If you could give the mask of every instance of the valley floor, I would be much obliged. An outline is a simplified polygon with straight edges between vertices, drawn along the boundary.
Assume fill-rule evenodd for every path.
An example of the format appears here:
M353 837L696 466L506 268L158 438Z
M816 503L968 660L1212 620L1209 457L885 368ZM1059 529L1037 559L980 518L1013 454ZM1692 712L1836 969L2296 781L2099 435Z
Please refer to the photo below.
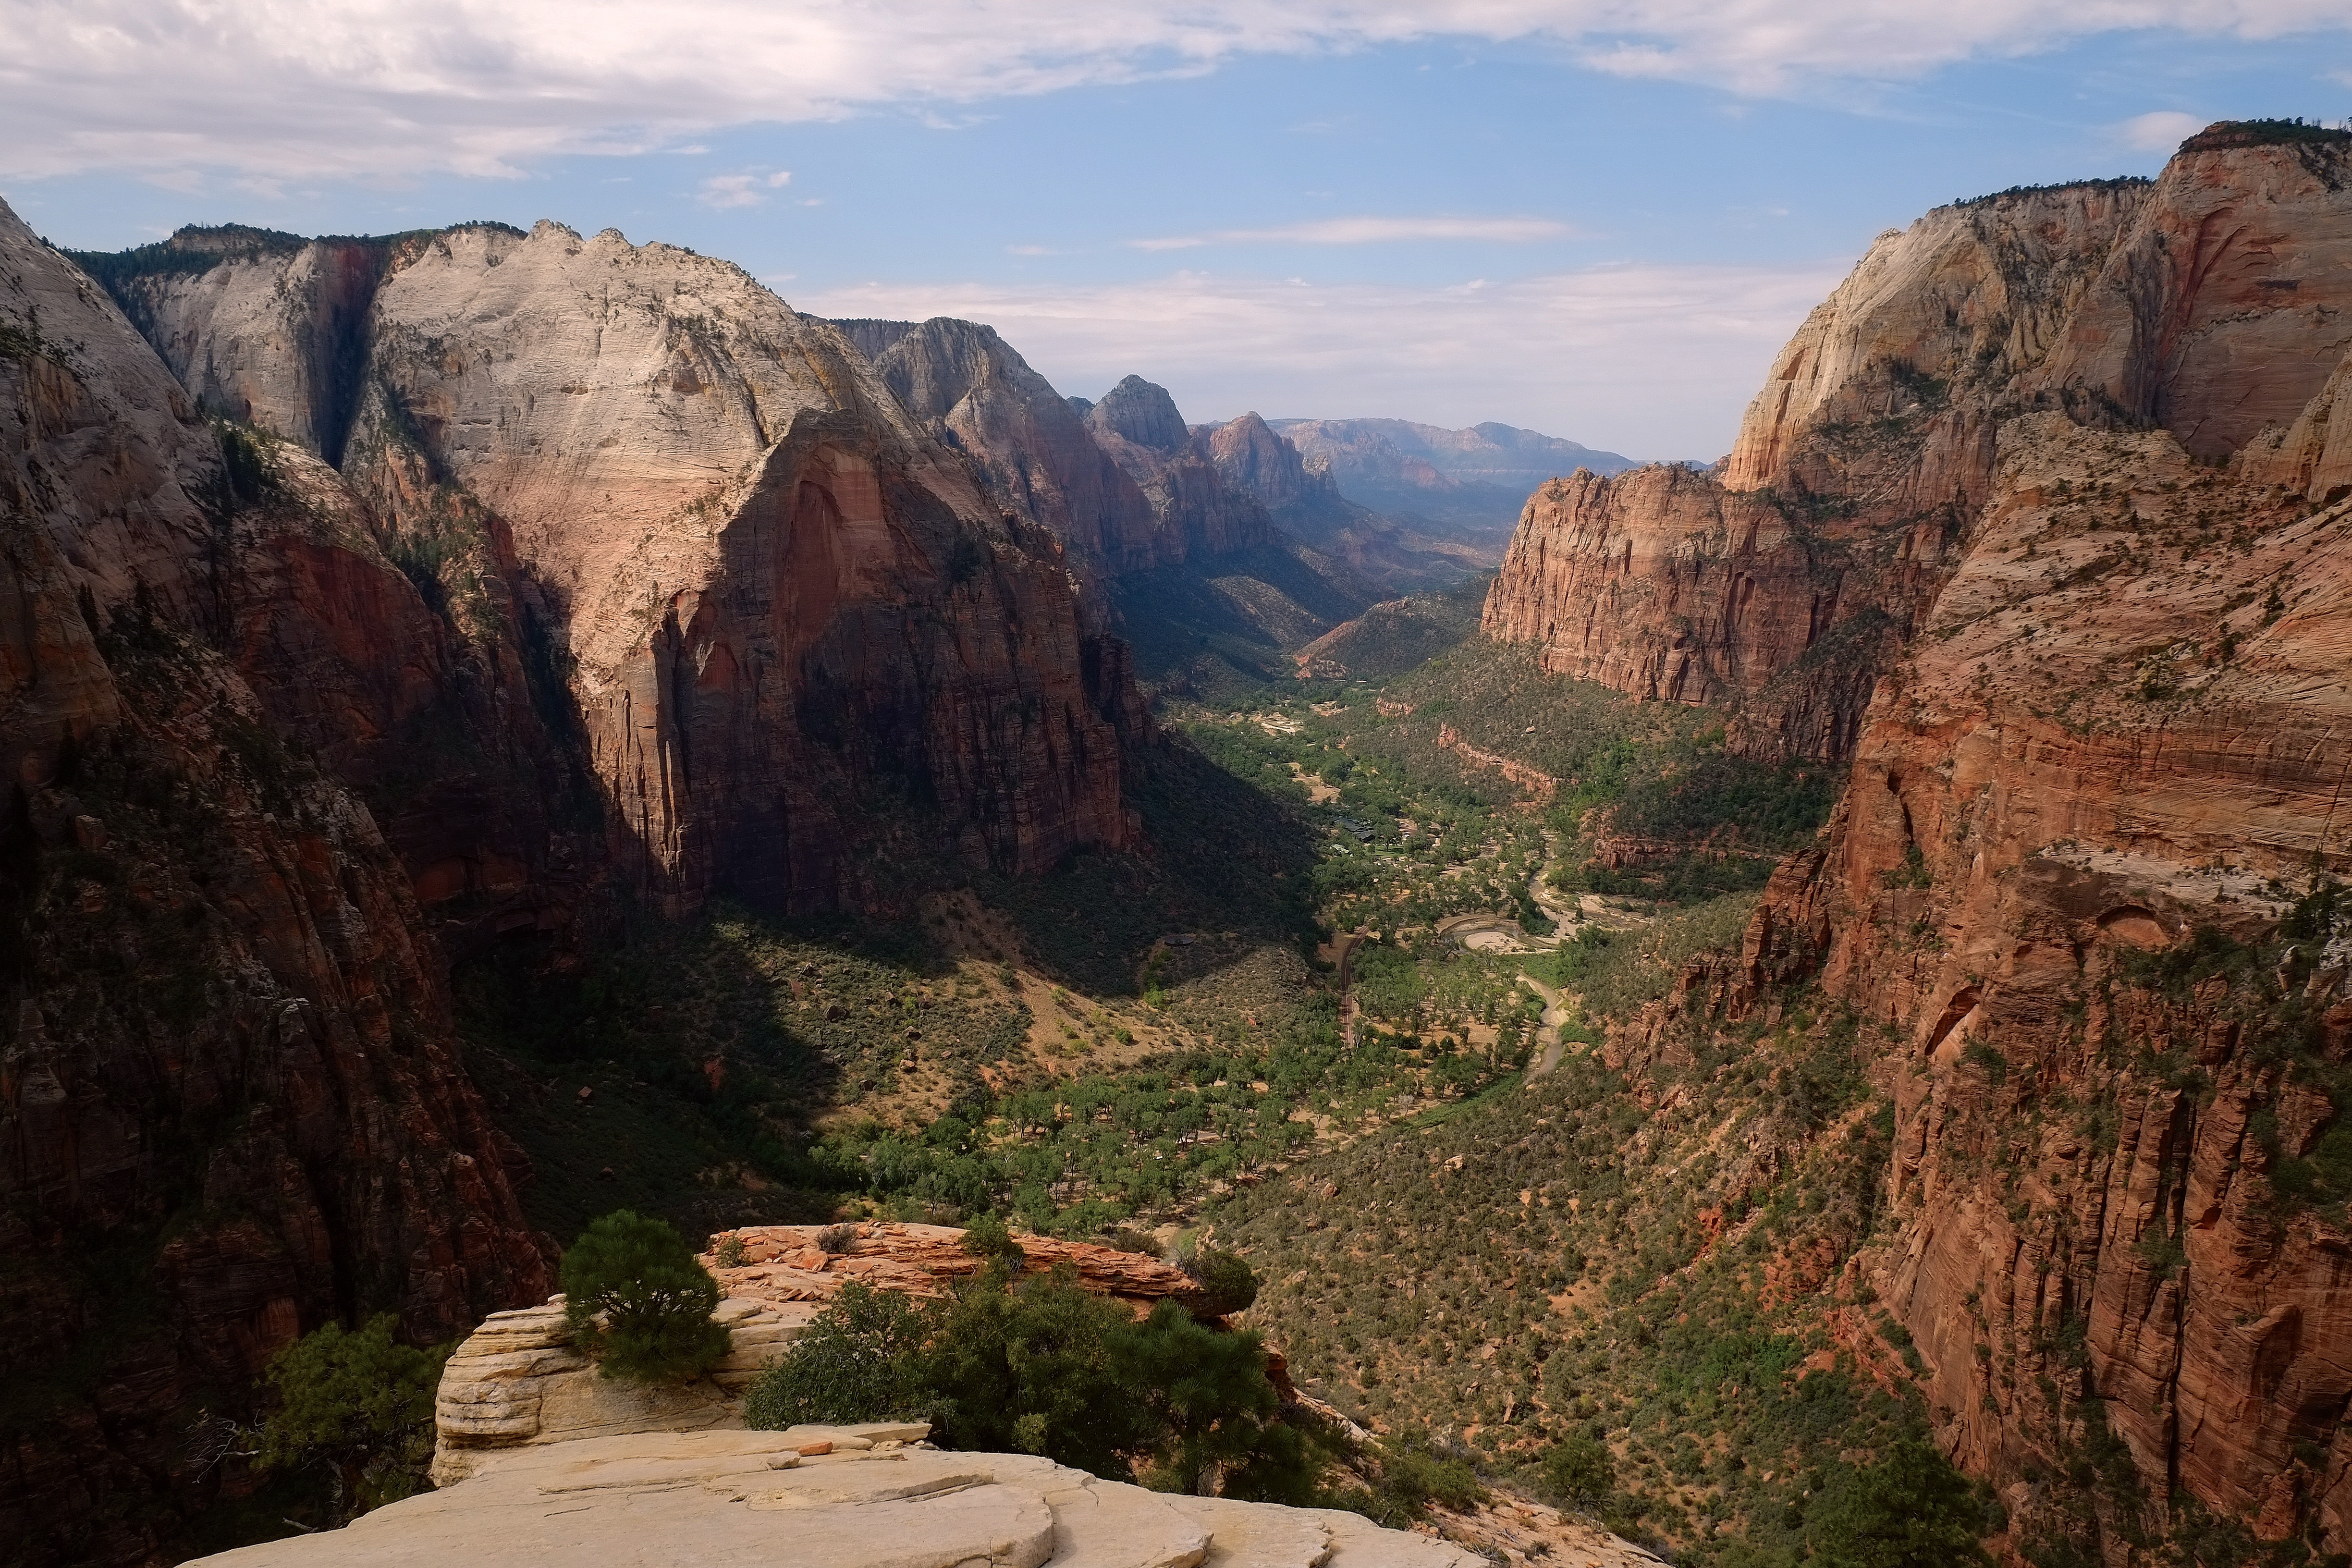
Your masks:
M1475 637L1474 591L1383 606L1321 644L1310 674L1164 711L1171 736L1143 793L1150 856L1082 858L1039 883L970 878L923 899L898 925L810 926L728 908L687 929L646 922L610 961L569 973L511 958L459 975L478 1072L539 1173L525 1199L559 1237L622 1205L671 1217L688 1232L856 1214L943 1221L993 1209L1033 1229L1162 1249L1204 1235L1247 1255L1267 1288L1247 1320L1284 1347L1301 1384L1391 1439L1468 1462L1504 1499L1454 1517L1452 1529L1509 1556L1549 1551L1541 1501L1568 1505L1698 1561L1776 1562L1803 1538L1804 1510L1903 1426L1915 1400L1882 1313L1818 1293L1869 1229L1888 1111L1853 1067L1853 1021L1795 1011L1736 1040L1677 1044L1642 1062L1603 1047L1609 1026L1665 995L1692 956L1736 939L1775 858L1817 827L1836 783L1828 769L1769 770L1729 758L1711 714L1643 703L1541 672L1522 654ZM1580 1496L1559 1493L1541 1463L1564 1440L1605 1448L1614 1478Z

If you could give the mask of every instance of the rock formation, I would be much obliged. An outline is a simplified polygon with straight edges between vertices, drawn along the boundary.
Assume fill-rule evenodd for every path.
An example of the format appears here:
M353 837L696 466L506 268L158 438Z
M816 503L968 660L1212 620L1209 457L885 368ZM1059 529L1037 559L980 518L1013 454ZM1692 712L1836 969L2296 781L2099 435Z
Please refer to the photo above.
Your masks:
M1124 743L1142 724L1121 644L1087 623L1058 541L985 499L965 461L910 419L855 350L724 264L620 237L476 226L383 241L313 241L249 230L197 231L79 269L0 208L0 512L15 579L0 748L11 795L0 820L0 956L15 995L0 1069L0 1234L16 1267L0 1289L12 1331L0 1370L24 1394L0 1457L0 1525L30 1563L152 1560L214 1484L190 1421L240 1417L268 1356L319 1323L388 1310L422 1342L547 1294L554 1248L525 1225L514 1193L529 1162L491 1125L457 1058L443 969L448 956L516 931L558 931L610 918L622 879L656 907L685 910L720 887L786 909L856 907L899 895L875 883L876 847L896 842L1023 872L1135 833L1120 795Z
M2221 131L2189 141L2157 182L2114 181L2011 193L1941 208L1880 240L1782 351L1717 475L1581 478L1547 488L1531 500L1487 606L1491 635L1540 645L1547 666L1647 695L1738 708L1738 738L1757 755L1850 755L1876 672L1920 626L1992 494L1997 430L2021 408L2062 408L2087 425L2168 428L2193 456L2215 459L2296 418L2327 381L2352 336L2345 186L2352 157L2337 141L2259 142Z
M490 1124L456 1056L446 999L404 868L363 804L320 764L338 747L364 746L373 698L433 679L437 648L407 634L433 621L414 587L352 517L332 470L216 430L100 288L0 208L0 509L13 584L0 687L0 767L8 782L0 863L10 1028L0 1056L0 1313L11 1326L0 1359L14 1411L0 1452L0 1530L25 1563L152 1561L204 1486L188 1422L246 1390L269 1354L308 1326L355 1313L396 1309L412 1335L432 1341L549 1288L552 1249L525 1226L513 1191L528 1163ZM269 688L371 640L379 679L366 698L317 706L310 747L273 724Z
M200 1561L224 1568L358 1568L457 1555L478 1564L703 1564L788 1562L809 1568L1043 1568L1049 1563L1111 1568L1192 1568L1208 1561L1235 1568L1472 1568L1481 1558L1425 1536L1382 1529L1354 1513L1157 1493L1087 1475L1034 1456L943 1452L882 1433L917 1428L808 1427L781 1432L682 1431L586 1438L492 1456L467 1479L373 1511L345 1529L241 1549ZM1578 1568L1605 1561L1589 1553Z
M878 376L905 409L975 462L992 496L1053 531L1074 554L1112 573L1162 563L1158 517L1136 481L1102 452L1075 408L989 327L947 318L919 323L851 321L836 323L872 357Z
M1775 875L1721 996L1737 1015L1779 983L1811 976L1883 1034L1878 1076L1895 1100L1890 1229L1833 1288L1870 1287L1917 1344L1937 1433L1949 1453L1999 1484L2013 1517L2118 1563L2194 1506L2326 1552L2352 1550L2352 1233L2340 1157L2352 1037L2347 951L2313 889L2350 864L2341 794L2352 760L2352 506L2344 489L2345 247L2352 244L2352 138L2219 129L2191 141L2153 185L2033 192L1944 210L1881 245L1785 353L1718 483L1652 470L1608 481L1580 476L1534 505L1488 624L1544 643L1567 668L1642 689L1670 633L1706 686L1658 689L1688 700L1771 702L1864 600L1887 624L1854 725L1813 729L1767 714L1788 743L1853 757L1850 786L1822 841Z
M758 1373L774 1361L847 1282L921 1298L939 1297L952 1281L978 1273L983 1261L967 1249L961 1229L925 1225L870 1222L844 1226L754 1226L728 1234L743 1247L746 1262L722 1268L710 1254L702 1258L724 1293L715 1316L730 1329L730 1353L703 1380L651 1387L605 1379L572 1345L562 1299L489 1316L451 1357L436 1397L435 1479L445 1485L477 1473L485 1455L512 1448L632 1432L740 1428L742 1394ZM1160 1300L1176 1300L1197 1311L1203 1299L1191 1276L1156 1258L1108 1247L1024 1235L1023 1270L1040 1274L1066 1264L1084 1287L1146 1313ZM1269 1373L1286 1399L1300 1402L1279 1352L1269 1351ZM1343 1422L1329 1407L1307 1401L1318 1415Z
M545 669L540 698L590 777L606 856L656 905L687 910L719 885L787 909L835 908L871 900L858 853L923 810L967 853L1016 871L1050 865L1073 847L1124 844L1129 830L1118 791L1123 661L1081 626L1075 595L1050 538L1004 524L957 458L910 420L836 331L800 317L735 268L670 247L540 225L530 235L484 226L383 243L355 348L332 353L312 279L366 273L326 243L226 257L209 271L127 269L116 282L175 371L330 452L331 432L292 416L340 369L354 409L339 463L394 549L439 583L488 667ZM451 899L552 853L495 841L496 805L478 841L418 869L421 895Z

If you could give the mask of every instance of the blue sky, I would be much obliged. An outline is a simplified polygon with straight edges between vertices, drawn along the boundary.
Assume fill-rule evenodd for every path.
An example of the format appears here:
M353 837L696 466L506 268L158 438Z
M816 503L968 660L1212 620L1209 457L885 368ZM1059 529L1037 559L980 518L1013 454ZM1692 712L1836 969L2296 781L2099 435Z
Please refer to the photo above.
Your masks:
M2219 117L2352 115L2352 28L2323 6L2110 2L2083 14L2158 24L2059 36L2028 5L1951 30L1873 0L1726 5L1738 23L1630 0L1609 12L1646 25L1597 31L1573 0L1455 5L1271 4L1158 40L1118 5L806 6L772 37L712 0L733 37L617 33L554 50L498 32L467 2L333 12L316 34L256 57L215 23L178 34L130 7L102 49L46 0L0 0L1 195L57 243L103 249L146 242L185 222L240 221L304 232L380 232L478 217L621 229L737 260L801 309L830 314L963 314L992 321L1064 391L1093 395L1130 370L1170 384L1188 416L1389 415L1456 425L1495 418L1643 457L1716 457L1779 343L1878 233L1947 200L2015 184L2156 171L2184 131ZM408 19L437 53L388 45Z

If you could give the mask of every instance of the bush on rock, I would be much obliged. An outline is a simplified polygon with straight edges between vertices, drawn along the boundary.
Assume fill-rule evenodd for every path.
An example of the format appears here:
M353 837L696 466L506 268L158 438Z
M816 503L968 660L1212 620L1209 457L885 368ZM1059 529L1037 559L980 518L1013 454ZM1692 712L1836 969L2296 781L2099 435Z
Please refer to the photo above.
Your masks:
M720 1299L719 1288L676 1230L662 1221L621 1209L593 1221L562 1259L562 1277L569 1321L580 1349L599 1359L603 1376L643 1382L681 1381L698 1375L725 1356L731 1343L729 1331L710 1318Z

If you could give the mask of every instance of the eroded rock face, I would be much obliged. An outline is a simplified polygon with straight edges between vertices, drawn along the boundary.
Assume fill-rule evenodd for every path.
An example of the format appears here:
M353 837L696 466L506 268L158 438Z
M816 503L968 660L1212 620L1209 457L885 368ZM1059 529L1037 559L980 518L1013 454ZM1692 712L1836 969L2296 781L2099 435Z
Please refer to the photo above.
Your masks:
M1780 984L1812 976L1883 1038L1876 1078L1895 1097L1890 1236L1807 1286L1876 1294L1919 1347L1929 1407L1947 1451L2000 1486L2014 1520L2121 1563L2180 1495L2274 1542L2301 1532L2325 1552L2352 1547L2352 1467L2340 1424L2352 1397L2352 1236L2340 1201L2307 1201L2288 1178L2347 1110L2326 1089L2352 1056L2351 956L2339 942L2305 969L2249 969L2316 875L2343 873L2340 784L2352 761L2352 500L2346 499L2341 251L2352 237L2352 139L2257 147L2196 138L2153 184L2030 193L1940 211L1880 245L1786 350L1721 476L1579 477L1537 499L1487 614L1499 634L1541 642L1560 667L1646 694L1737 705L1798 747L1852 756L1850 785L1822 840L1779 868L1737 955L1695 966L1659 1015L1748 1011ZM1862 604L1888 628L1839 699L1854 721L1807 731L1767 701L1815 667ZM1655 1026L1612 1043L1612 1053L1672 1050Z
M338 523L354 501L320 463L277 476L224 456L223 441L104 292L0 207L0 523L15 585L0 674L0 768L9 783L0 855L11 1013L0 1065L0 1241L11 1262L0 1292L0 1373L26 1401L0 1453L0 1528L26 1563L152 1561L210 1483L188 1430L196 1408L230 1415L269 1356L304 1330L355 1312L394 1310L420 1341L457 1333L488 1310L546 1293L553 1251L524 1224L513 1190L528 1162L492 1129L457 1058L446 999L403 868L363 805L271 727L257 647L326 649L347 638L339 610L377 614L391 664L423 614L415 591L365 535ZM359 744L365 717L331 705L313 715L328 744ZM253 541L299 538L301 559L248 556ZM311 596L314 572L341 584L341 595Z
M1085 626L1055 539L1001 518L962 463L916 424L835 329L799 317L736 268L672 248L541 225L529 236L485 226L385 247L368 314L341 471L370 505L387 547L440 580L477 688L500 691L522 719L506 745L541 775L585 770L604 854L659 906L688 910L718 886L790 910L871 902L858 852L927 811L932 837L1014 871L1049 866L1075 847L1122 845L1131 830L1118 794L1119 730L1136 712L1120 649ZM234 363L256 408L300 403L311 362L268 306L329 265L317 245L224 263L213 272L134 278L126 289L188 365ZM457 843L417 847L418 891L436 900L504 884L544 888L584 854L493 785L433 816L464 824Z
M1159 521L1158 563L1167 565L1233 555L1276 542L1275 524L1265 502L1221 468L1208 443L1187 426L1167 390L1132 374L1120 382L1083 416L1097 444L1143 489Z
M2348 856L2333 824L2352 705L2342 674L2352 656L2352 505L2328 508L2197 467L2168 434L2101 435L2044 413L2003 426L1991 505L1921 636L1887 674L1855 752L1853 779L1820 851L1782 868L1748 937L1749 975L1818 970L1826 987L1887 1027L1897 1116L1893 1240L1857 1265L1920 1345L1946 1445L2028 1513L2060 1501L2033 1482L2111 1431L2143 1479L2139 1502L2103 1504L2105 1528L2179 1491L2274 1540L2316 1524L2337 1551L2351 1521L2339 1417L2352 1397L2352 1239L2340 1209L2295 1204L2270 1181L2341 1115L2300 1062L2352 1057L2352 1013L2339 954L2267 1013L2249 1015L2230 981L2168 990L2144 964L2211 930L2248 942L2267 937L2316 866L2341 869Z
M1469 1568L1482 1559L1428 1536L1382 1529L1356 1514L1163 1494L1096 1478L1034 1456L941 1452L882 1433L917 1428L808 1427L782 1432L687 1431L583 1439L488 1457L472 1478L372 1512L346 1528L203 1558L224 1568L355 1568L457 1556L470 1563L522 1568L555 1558L585 1565L692 1565L787 1561L811 1568L1191 1568L1208 1561L1242 1568ZM1605 1548L1586 1561L1615 1567L1656 1560Z
M1532 497L1486 605L1489 635L1541 644L1547 666L1637 691L1739 709L1734 742L1757 755L1842 758L1853 748L1877 670L1917 625L1989 492L1998 408L2014 403L2061 340L2074 308L2147 199L2145 186L2128 182L1999 196L1942 209L1879 241L1783 349L1717 475L1650 468L1607 479L1580 474Z
M877 373L904 409L929 425L980 467L990 494L1051 531L1075 553L1113 572L1159 563L1158 519L1137 482L1102 452L1075 408L990 328L949 318L937 318L887 335L873 329L898 323L863 323Z

